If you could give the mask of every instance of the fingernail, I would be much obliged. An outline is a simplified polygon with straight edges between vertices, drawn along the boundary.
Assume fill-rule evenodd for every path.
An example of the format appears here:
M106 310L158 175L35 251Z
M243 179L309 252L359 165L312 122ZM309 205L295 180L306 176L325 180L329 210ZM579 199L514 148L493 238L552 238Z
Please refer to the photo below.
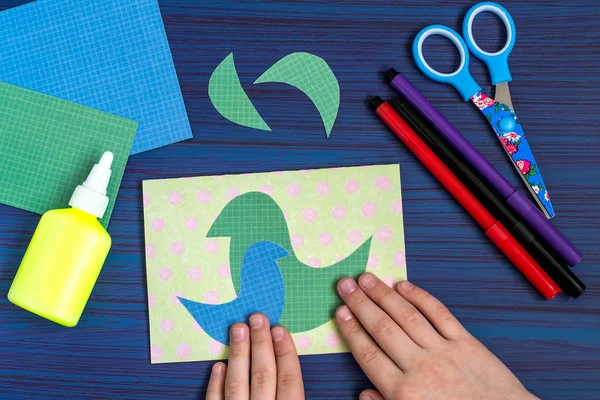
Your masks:
M251 316L249 321L251 329L258 329L262 327L263 325L263 318L259 315L254 315L252 316Z
M371 396L367 395L363 395L365 396L361 396L360 399L361 400L373 400Z
M376 283L376 279L375 278L372 274L368 273L362 275L359 281L360 284L366 288L372 288L374 287Z
M356 283L353 279L349 278L347 278L341 283L340 288L343 293L348 294L352 293L356 288Z
M246 330L243 328L238 327L236 328L232 328L231 335L233 340L236 341L241 341L245 339L246 335Z
M402 287L406 290L410 290L415 286L412 283L407 280L405 280L401 282Z
M283 328L279 327L275 327L272 331L272 337L274 341L280 341L284 336L284 332Z
M221 376L223 368L222 364L218 363L212 366L211 376L217 377ZM235 329L240 329L238 328L237 328Z
M352 314L348 307L344 305L338 308L337 313L338 318L344 321L347 321L351 319L352 318Z

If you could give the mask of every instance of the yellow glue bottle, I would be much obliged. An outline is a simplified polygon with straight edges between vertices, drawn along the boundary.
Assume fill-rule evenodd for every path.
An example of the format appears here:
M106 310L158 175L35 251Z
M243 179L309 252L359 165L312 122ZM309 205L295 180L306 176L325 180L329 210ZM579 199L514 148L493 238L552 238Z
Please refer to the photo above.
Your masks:
M72 327L77 324L90 295L111 246L111 237L97 219L103 217L109 201L106 193L111 174L112 153L106 152L93 168L85 182L76 188L69 202L71 208L50 210L42 216L9 291L8 298L10 302L31 312L65 326Z

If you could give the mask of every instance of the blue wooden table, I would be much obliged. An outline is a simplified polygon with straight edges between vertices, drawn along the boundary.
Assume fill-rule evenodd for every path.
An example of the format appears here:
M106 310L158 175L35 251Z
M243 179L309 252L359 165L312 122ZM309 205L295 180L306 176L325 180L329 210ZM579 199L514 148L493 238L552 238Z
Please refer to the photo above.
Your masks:
M237 3L164 0L160 5L195 138L130 158L110 227L114 245L79 325L72 329L60 327L10 305L5 295L40 216L0 205L0 398L203 399L211 363L181 363L150 366L140 182L144 179L324 167L395 163L401 164L409 277L445 302L469 330L503 360L532 392L546 399L597 399L600 394L600 216L600 149L599 116L600 8L597 1L542 2L504 1L517 26L517 42L510 59L513 100L552 195L557 225L586 256L575 271L589 287L579 300L562 297L546 302L484 236L474 222L366 107L364 99L375 94L390 98L394 95L382 79L381 72L392 66L405 74L517 187L522 185L480 112L461 101L452 88L429 81L416 70L409 49L417 30L432 23L442 23L458 29L471 1L297 3L293 2ZM311 51L327 60L340 81L341 111L330 138L325 138L319 115L305 95L286 85L251 85L252 81L276 60L294 51ZM215 66L233 50L241 80L260 113L273 129L272 133L239 127L220 117L207 98L208 79ZM369 383L349 354L302 357L307 398L315 399L354 399ZM475 36L490 50L501 42L500 24L484 15L475 24ZM433 65L449 69L457 60L448 43L437 57L426 50ZM471 70L479 84L489 84L488 72L480 61L472 59ZM1 0L0 9L23 4L23 0Z

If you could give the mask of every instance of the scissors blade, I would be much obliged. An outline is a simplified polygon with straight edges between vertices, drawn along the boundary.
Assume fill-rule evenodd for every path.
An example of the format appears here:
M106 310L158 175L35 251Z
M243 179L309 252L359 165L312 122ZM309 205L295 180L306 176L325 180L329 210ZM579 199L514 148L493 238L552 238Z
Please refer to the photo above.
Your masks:
M494 96L495 101L508 105L512 109L514 110L509 89L508 82L501 82L495 85L495 98Z
M501 144L538 205L547 218L553 218L555 215L540 169L533 155L527 139L524 134L515 112L509 105L496 99L491 99L482 92L478 92L470 99L488 120Z

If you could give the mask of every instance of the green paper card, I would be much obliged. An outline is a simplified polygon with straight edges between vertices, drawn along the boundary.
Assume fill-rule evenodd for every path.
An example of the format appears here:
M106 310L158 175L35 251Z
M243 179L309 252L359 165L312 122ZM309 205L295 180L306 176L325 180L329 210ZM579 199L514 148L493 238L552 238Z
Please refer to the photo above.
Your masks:
M108 224L137 127L137 122L43 94L0 82L0 203L40 214L52 209L67 208L71 196L77 185L82 184L93 167L106 150L114 153L111 179L107 193L110 201L104 217L101 221L104 226Z
M357 277L364 271L372 271L389 285L406 278L400 174L398 165L370 166L143 181L144 217L150 329L151 363L160 363L222 359L228 357L228 347L206 332L214 332L219 306L241 301L240 281L245 265L242 260L246 250L257 243L273 243L290 255L277 260L285 291L283 310L278 321L290 330L300 354L334 353L347 351L333 320L335 309L341 303L335 291L336 280L346 275ZM211 326L201 326L182 302L201 303L201 310L210 310L208 316L203 314L202 323L210 322Z

